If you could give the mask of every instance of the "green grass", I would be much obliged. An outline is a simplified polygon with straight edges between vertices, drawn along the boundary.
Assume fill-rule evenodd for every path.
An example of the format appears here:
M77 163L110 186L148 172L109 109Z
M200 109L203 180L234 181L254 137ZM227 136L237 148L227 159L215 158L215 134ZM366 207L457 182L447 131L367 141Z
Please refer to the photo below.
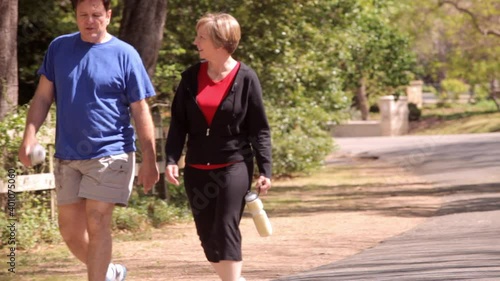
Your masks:
M410 134L415 135L459 134L482 133L500 132L500 113L492 101L482 101L475 104L456 104L446 107L431 106L422 108L422 116L418 124L420 126L416 129L411 131Z
M16 251L16 259L15 274L8 272L8 266L4 260L0 263L0 281L29 281L33 280L40 281L63 281L67 280L78 281L82 281L86 280L84 273L84 267L79 265L77 261L66 248L64 244L61 243L56 245L43 245L35 249L28 251L24 251L20 250ZM57 264L58 270L65 270L69 267L82 268L77 269L74 273L63 276L57 275L50 276L50 273L45 270L43 266L45 264ZM1 252L4 253L7 249L2 249Z

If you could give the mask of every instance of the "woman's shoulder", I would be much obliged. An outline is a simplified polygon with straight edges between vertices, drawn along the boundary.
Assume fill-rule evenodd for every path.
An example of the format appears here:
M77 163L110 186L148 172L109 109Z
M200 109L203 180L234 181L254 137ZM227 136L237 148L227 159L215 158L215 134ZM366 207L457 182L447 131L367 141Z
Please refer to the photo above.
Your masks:
M252 68L243 62L239 61L240 65L239 74L246 78L257 78L257 75L253 68Z
M241 61L239 61L240 66L240 70L245 71L253 71L253 69L249 66L243 62Z

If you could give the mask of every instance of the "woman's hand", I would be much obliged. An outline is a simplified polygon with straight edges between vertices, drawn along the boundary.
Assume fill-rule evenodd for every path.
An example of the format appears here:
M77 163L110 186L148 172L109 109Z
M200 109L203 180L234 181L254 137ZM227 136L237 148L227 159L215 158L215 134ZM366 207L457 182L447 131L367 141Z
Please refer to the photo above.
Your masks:
M265 195L271 187L271 180L268 178L264 176L260 176L257 180L256 184L256 188L260 194L261 194Z
M179 169L178 165L176 165L170 164L172 165L167 165L165 172L166 176L168 182L178 186L179 184L178 178L179 176Z

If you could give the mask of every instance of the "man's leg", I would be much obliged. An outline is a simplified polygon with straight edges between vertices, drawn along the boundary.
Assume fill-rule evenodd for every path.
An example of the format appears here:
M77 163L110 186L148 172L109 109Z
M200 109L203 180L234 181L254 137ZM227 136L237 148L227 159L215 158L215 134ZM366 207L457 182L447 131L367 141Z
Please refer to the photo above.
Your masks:
M114 204L95 200L87 199L86 206L87 225L89 241L87 260L88 277L90 281L100 281L105 280L106 274L111 260L112 250L111 222L112 218L112 213L114 208Z
M88 249L89 240L86 223L87 219L86 213L85 200L84 200L71 204L58 206L58 215L59 229L64 241L73 255L74 255L85 264L87 263Z
M71 252L74 255L82 262L87 265L88 252L89 246L89 237L87 229L86 203L86 199L73 204L58 206L59 214L59 226L60 232L63 238ZM111 264L105 268L108 272L111 266L112 273L107 275L114 276L119 272L115 265ZM122 275L123 275L123 268L119 268Z
M124 154L106 156L101 158L82 161L75 163L83 175L79 187L78 196L85 199L86 226L88 234L87 267L89 281L102 281L106 278L114 281L117 277L122 281L126 271L123 266L118 266L110 264L112 252L112 240L111 227L112 215L115 204L126 206L131 192L134 175L135 157L135 153L122 153Z

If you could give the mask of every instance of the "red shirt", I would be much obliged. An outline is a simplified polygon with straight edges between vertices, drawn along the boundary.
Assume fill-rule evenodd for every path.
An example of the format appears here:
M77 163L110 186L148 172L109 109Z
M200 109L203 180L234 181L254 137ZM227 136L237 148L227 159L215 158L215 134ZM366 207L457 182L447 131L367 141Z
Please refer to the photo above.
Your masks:
M239 61L237 64L226 77L219 81L215 82L208 76L208 62L205 62L200 65L200 70L198 74L198 92L196 100L206 120L209 128L211 124L215 114L222 101L228 93L238 70L240 65ZM225 163L223 164L214 164L210 165L200 164L191 164L192 167L200 169L215 169L225 167L234 163Z

